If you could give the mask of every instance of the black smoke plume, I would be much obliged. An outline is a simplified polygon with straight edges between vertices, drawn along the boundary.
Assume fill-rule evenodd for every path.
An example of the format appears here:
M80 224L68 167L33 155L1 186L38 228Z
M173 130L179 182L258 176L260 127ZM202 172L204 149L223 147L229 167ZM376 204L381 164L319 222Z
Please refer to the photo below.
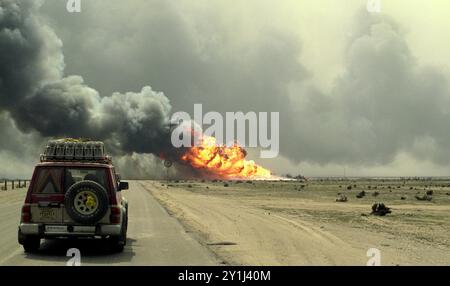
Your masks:
M156 92L150 87L144 87L140 92L114 93L109 96L100 96L96 90L86 85L81 76L65 76L61 41L52 30L37 15L38 1L19 0L0 0L0 111L7 111L19 128L25 132L36 131L44 137L68 136L73 137L87 137L105 140L115 153L158 153L169 145L168 126L171 109L169 99L162 93Z

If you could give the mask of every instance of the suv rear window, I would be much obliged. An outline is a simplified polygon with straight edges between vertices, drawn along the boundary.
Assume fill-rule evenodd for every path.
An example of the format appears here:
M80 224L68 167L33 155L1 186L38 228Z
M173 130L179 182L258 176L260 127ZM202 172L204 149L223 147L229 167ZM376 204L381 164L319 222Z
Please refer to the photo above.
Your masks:
M39 168L37 178L36 184L35 184L33 189L33 193L48 194L54 194L61 193L61 183L63 172L63 168Z
M106 179L106 174L105 169L100 169L78 168L67 168L65 172L65 190L67 190L74 184L81 181L86 180L92 181L96 182L102 186L107 190Z

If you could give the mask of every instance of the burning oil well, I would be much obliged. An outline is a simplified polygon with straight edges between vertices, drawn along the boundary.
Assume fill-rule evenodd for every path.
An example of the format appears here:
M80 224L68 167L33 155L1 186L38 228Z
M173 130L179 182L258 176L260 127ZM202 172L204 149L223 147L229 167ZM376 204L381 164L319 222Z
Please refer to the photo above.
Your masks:
M214 137L206 137L202 139L201 144L188 149L181 158L181 161L203 172L207 175L231 179L247 178L260 179L268 179L272 178L271 171L260 166L253 161L246 159L247 153L244 149L236 144L230 147L216 144L216 141Z
M246 159L247 153L245 149L236 143L231 146L222 145L217 143L217 141L214 137L206 136L201 136L198 142L191 147L176 148L172 147L167 148L160 153L160 158L170 161L174 161L180 165L190 168L196 176L203 178L214 179L226 179L230 180L245 179L251 179L266 180L275 178L270 170L258 165L255 161Z

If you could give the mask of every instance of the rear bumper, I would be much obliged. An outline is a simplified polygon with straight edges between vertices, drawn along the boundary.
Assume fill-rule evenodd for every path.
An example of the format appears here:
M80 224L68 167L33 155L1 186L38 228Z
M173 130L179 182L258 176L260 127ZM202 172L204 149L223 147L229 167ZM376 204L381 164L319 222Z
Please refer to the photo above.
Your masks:
M101 224L94 226L70 225L60 225L24 223L20 223L19 228L20 232L24 235L29 235L38 236L44 238L44 237L67 236L105 236L112 235L117 236L121 234L122 229L122 225L110 224Z

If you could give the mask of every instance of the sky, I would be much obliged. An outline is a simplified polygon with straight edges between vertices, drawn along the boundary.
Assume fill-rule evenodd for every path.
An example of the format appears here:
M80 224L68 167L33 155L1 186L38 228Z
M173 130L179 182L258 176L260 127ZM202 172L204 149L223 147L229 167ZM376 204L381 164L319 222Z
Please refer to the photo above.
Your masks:
M0 140L0 177L28 176L47 138L64 133L71 136L101 134L127 170L138 166L139 177L161 175L161 164L150 155L156 148L161 130L147 131L149 126L157 126L174 111L192 112L195 103L201 103L206 111L280 112L280 155L273 159L260 159L258 150L249 150L249 157L279 174L289 173L310 176L378 176L447 176L450 168L449 92L450 2L443 0L381 0L381 13L368 13L365 0L283 0L213 1L115 0L82 0L82 13L67 13L64 0L48 0L38 4L22 5L16 14L12 4L25 1L0 0L0 61L4 68L0 68L0 125L4 134ZM20 45L24 69L18 69L11 56L17 49L12 44ZM13 24L21 33L27 45L14 38L10 32ZM116 107L121 104L129 106L131 111ZM7 17L22 13L23 17ZM78 111L67 114L66 109Z

